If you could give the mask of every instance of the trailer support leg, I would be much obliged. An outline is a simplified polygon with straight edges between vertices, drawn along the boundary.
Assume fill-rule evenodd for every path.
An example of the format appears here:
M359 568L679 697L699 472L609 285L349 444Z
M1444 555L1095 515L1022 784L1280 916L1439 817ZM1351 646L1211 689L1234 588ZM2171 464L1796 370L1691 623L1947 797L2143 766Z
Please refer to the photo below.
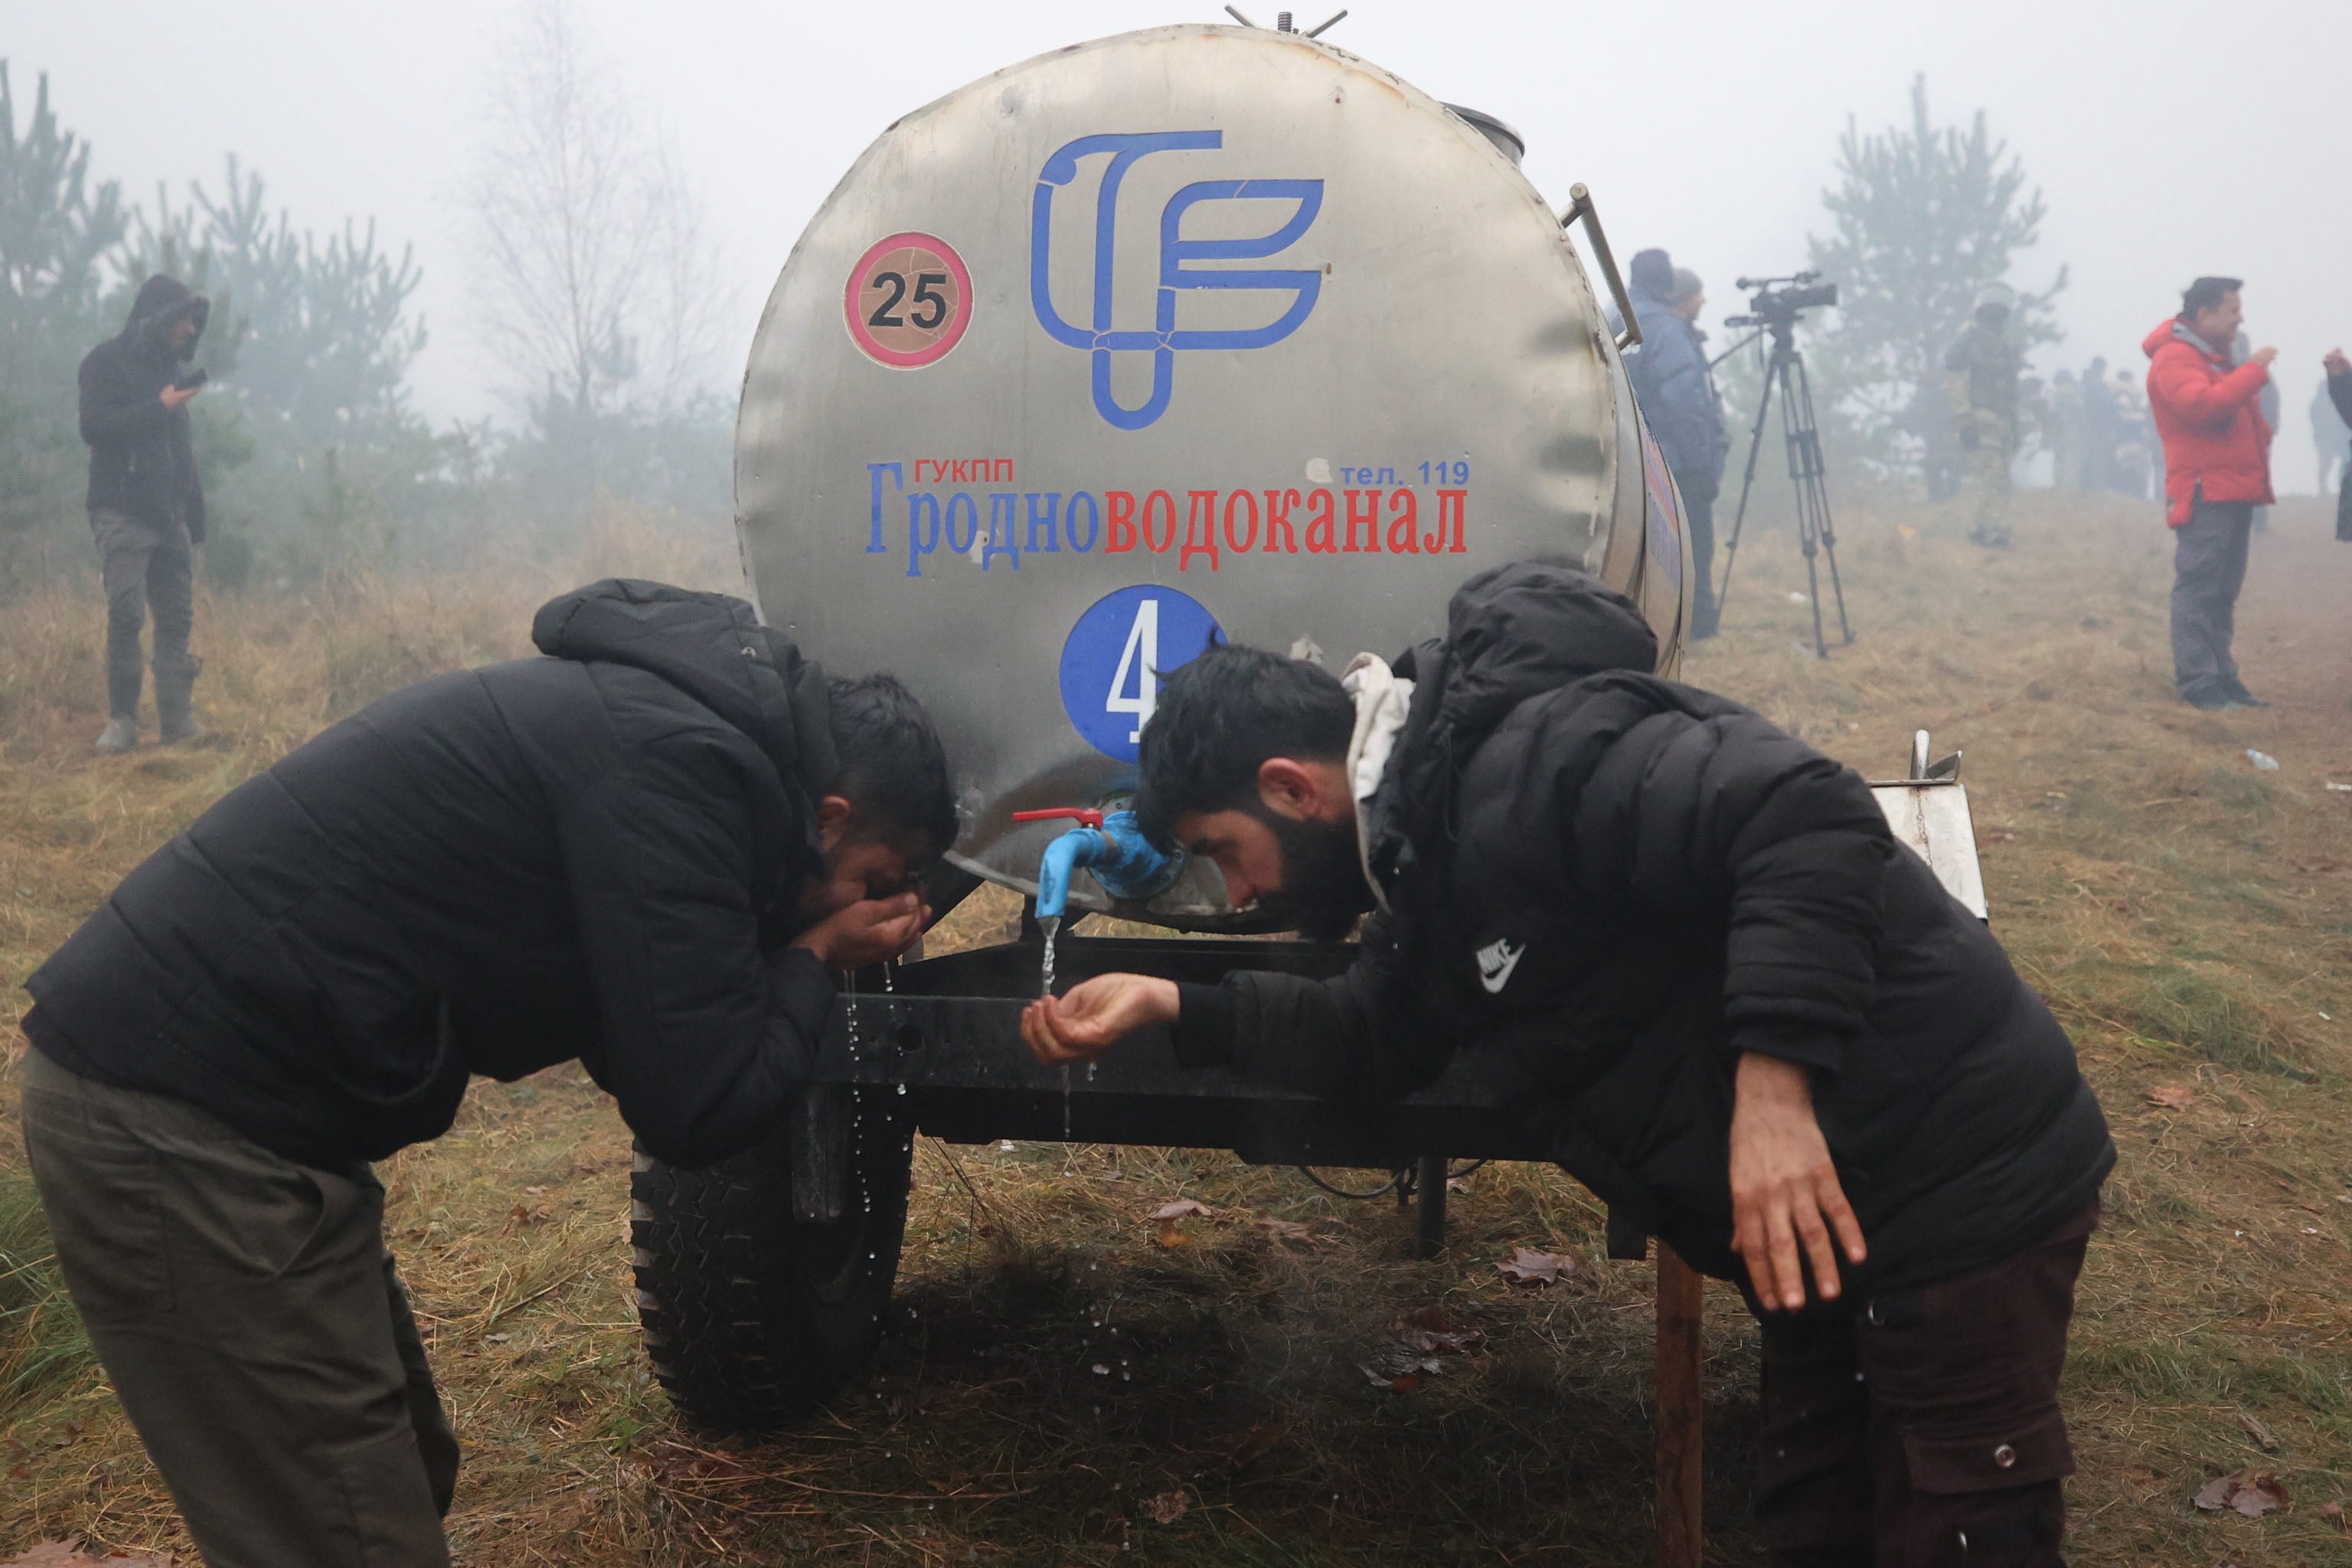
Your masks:
M1704 1279L1661 1240L1657 1243L1655 1459L1658 1490L1657 1568L1699 1568L1703 1552L1702 1511L1704 1388L1703 1302Z
M1417 1199L1414 1257L1423 1259L1436 1258L1443 1249L1447 1195L1447 1157L1423 1155L1417 1162L1415 1186Z

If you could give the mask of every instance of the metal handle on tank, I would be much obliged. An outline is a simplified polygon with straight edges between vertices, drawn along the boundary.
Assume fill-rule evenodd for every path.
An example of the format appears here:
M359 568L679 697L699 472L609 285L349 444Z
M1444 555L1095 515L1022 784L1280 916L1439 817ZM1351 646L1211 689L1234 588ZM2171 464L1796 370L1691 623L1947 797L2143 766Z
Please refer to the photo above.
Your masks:
M1642 336L1633 305L1587 186L1580 183L1571 185L1571 205L1560 219L1563 229L1581 221L1618 310L1624 328L1613 339L1620 352L1641 343Z

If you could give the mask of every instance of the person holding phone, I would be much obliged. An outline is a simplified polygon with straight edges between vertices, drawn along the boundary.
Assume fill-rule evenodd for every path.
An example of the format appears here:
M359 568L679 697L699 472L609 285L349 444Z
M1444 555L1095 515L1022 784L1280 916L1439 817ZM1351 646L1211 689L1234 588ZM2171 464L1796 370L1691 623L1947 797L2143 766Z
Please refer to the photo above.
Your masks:
M202 662L188 649L193 626L194 546L205 539L205 500L191 441L188 408L207 375L189 367L209 317L209 300L173 277L157 274L141 285L123 331L94 348L79 366L79 430L91 453L87 500L108 601L107 669L109 720L93 749L103 755L129 752L139 743L142 636L151 612L154 622L153 663L160 739L166 745L202 734L192 708L193 686Z

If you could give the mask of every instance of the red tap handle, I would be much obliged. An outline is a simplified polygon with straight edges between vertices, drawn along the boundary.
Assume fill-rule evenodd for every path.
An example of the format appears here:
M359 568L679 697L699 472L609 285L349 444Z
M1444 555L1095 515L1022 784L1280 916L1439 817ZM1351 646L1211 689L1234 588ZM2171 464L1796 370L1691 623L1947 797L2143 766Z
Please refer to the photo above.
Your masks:
M1104 825L1104 813L1098 809L1067 807L1013 812L1011 819L1016 823L1057 819L1072 819L1086 827L1100 829Z

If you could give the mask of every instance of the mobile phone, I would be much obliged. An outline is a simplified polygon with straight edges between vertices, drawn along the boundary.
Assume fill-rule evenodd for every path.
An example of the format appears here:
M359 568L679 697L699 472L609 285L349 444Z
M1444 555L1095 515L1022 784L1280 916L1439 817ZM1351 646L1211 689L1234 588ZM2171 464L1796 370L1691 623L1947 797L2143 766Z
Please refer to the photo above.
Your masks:
M173 384L174 390L192 391L205 384L209 379L209 372L203 368L197 368L176 379Z

